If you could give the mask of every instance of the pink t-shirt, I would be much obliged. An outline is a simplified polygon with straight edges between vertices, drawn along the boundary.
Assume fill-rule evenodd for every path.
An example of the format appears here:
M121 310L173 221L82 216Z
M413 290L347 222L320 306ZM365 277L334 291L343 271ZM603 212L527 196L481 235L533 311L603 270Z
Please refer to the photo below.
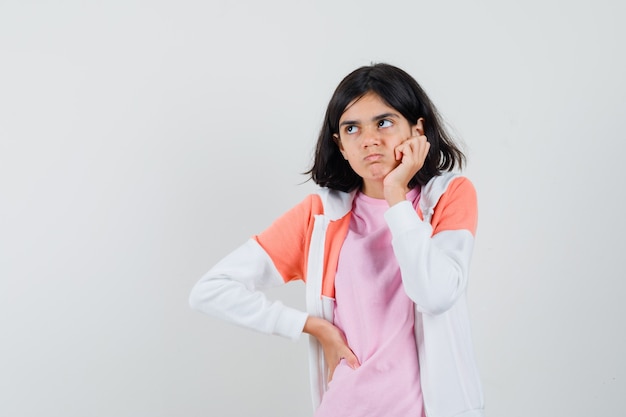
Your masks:
M340 253L335 282L335 304L334 322L345 334L348 343L362 365L354 371L342 360L336 369L328 388L314 417L353 417L378 416L393 417L424 417L417 350L414 333L414 305L404 291L399 268L391 244L391 234L383 216L389 207L384 199L375 199L358 192L355 199L348 233ZM406 195L416 208L419 198L419 189L415 188Z

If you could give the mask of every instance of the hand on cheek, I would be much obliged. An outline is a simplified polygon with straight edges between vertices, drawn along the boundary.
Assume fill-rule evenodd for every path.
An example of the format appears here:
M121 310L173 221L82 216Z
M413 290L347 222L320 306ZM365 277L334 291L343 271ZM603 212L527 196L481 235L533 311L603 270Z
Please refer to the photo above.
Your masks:
M418 134L407 139L397 146L394 151L396 160L400 162L398 166L387 175L384 180L384 195L390 206L405 200L406 193L408 192L408 183L413 177L423 166L431 144L427 140L426 135Z

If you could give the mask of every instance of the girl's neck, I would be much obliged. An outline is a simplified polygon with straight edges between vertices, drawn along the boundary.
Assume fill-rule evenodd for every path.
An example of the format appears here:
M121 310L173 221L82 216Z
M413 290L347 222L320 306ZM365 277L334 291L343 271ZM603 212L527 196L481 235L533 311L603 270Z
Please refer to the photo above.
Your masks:
M384 186L382 181L376 182L371 181L369 182L363 182L363 185L361 187L361 192L367 196L373 198L380 199L384 199Z

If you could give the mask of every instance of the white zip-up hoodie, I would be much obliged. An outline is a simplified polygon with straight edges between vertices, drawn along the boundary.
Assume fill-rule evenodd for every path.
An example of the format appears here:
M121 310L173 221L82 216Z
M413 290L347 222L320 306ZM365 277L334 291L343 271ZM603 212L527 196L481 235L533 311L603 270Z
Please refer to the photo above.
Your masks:
M484 417L482 388L475 363L465 294L476 225L476 201L474 188L467 179L451 172L434 178L421 189L418 213L408 201L394 205L384 214L392 235L392 245L400 268L405 291L415 304L415 333L418 351L423 399L427 417ZM309 314L333 321L334 275L339 252L347 231L354 194L325 189L321 189L284 215L265 231L254 237L223 259L201 278L191 292L190 306L211 315L262 332L297 339ZM305 279L307 313L285 306L279 301L269 301L261 291L294 279ZM313 404L316 409L326 389L327 371L322 348L314 337L310 337L309 361Z

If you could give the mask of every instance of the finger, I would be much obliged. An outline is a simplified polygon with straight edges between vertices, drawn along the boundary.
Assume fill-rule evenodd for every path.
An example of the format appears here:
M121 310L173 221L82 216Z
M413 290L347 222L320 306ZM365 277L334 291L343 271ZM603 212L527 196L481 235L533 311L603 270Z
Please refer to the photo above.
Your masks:
M328 370L328 374L327 383L331 381L335 370L337 365L331 365L333 366L329 366Z
M395 150L394 148L395 158L397 160L401 160L403 157L403 153L402 148L403 144L399 144L401 145L396 146Z
M424 157L424 159L427 155L429 151L430 147L430 143L427 141L425 141L423 145L421 147L421 152Z
M430 144L427 140L426 136L421 135L423 136L415 137L415 138L414 142L413 140L414 147L413 148L416 154L419 155L423 154L423 153L428 151Z
M397 160L401 160L403 156L403 155L402 151L398 148L396 148L395 151L395 159Z
M350 368L354 370L358 369L360 366L360 364L357 357L351 351L350 354L345 357L344 359Z
M413 141L409 138L397 146L396 147L394 151L395 151L395 156L396 160L402 160L405 155L413 152Z
M335 370L339 364L342 359L342 357L339 357L335 360L331 360L328 364L328 378L327 382L330 382L334 374Z

